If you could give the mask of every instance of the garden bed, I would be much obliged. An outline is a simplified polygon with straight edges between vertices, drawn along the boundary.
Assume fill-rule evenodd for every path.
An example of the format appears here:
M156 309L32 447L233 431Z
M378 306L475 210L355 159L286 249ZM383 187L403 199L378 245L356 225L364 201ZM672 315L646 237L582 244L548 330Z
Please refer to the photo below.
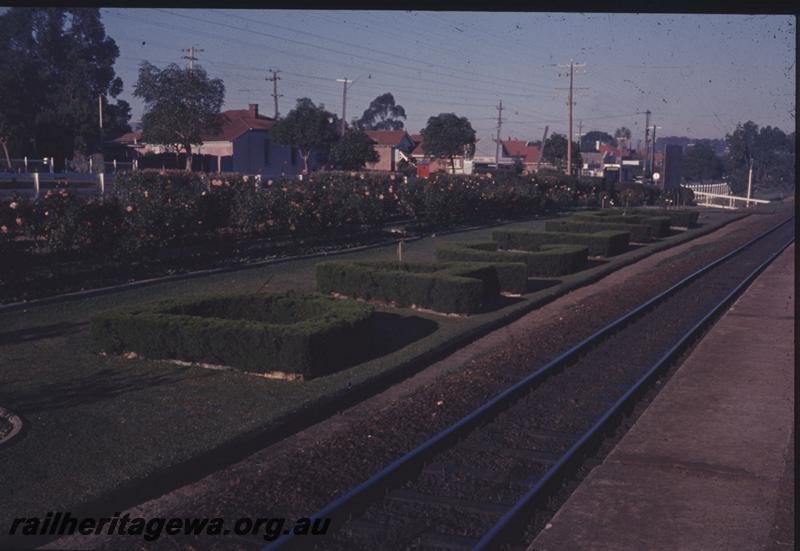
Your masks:
M659 209L625 209L625 211L635 215L652 216L661 216L670 218L670 225L675 227L690 228L696 227L699 215L699 211L685 210Z
M580 218L569 218L565 220L555 220L547 221L545 225L545 230L549 231L575 233L595 233L601 231L624 231L630 233L630 242L643 243L649 242L652 238L652 234L650 226L642 224L620 224L614 223L596 222Z
M602 222L629 225L643 225L650 226L652 237L665 237L669 235L671 220L668 216L660 216L656 213L648 214L631 214L615 209L610 210L594 211L587 211L576 213L574 217L584 219L587 221Z
M339 293L349 297L381 300L402 307L414 306L444 313L475 313L484 310L488 303L501 292L520 294L525 292L527 284L527 270L525 264L501 262L442 263L372 262L327 261L317 264L316 271L318 290L323 293Z
M591 233L581 233L541 231L513 230L495 230L492 235L493 240L497 241L502 249L538 251L541 246L552 244L573 244L587 246L589 256L599 256L608 257L618 255L628 250L630 236L630 232L610 231L603 231Z
M562 244L541 245L537 250L528 251L524 250L505 250L499 248L499 243L495 241L473 241L471 242L449 242L438 245L436 250L437 260L444 261L476 262L513 262L526 264L528 277L555 277L572 273L587 268L588 248L580 245Z
M179 360L229 366L270 376L291 374L299 378L308 379L333 372L363 360L369 355L370 323L374 309L369 305L352 301L339 301L317 295L301 295L290 292L281 294L251 294L210 296L185 300L161 302L153 306L104 312L92 319L91 330L96 347L101 351L112 353L134 352L146 358Z

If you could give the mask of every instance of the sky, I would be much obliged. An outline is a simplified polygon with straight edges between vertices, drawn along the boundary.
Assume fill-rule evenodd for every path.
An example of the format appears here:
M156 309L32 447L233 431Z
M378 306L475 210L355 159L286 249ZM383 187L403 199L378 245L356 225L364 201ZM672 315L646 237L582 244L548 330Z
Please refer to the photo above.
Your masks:
M558 66L572 61L586 65L574 70L574 133L601 130L611 133L623 125L632 130L634 144L644 139L645 111L649 109L659 136L687 136L695 138L721 138L746 119L792 131L795 125L795 17L770 15L590 14L566 13L272 10L150 8L146 9L101 8L107 34L116 40L121 52L114 68L125 84L121 98L131 102L134 121L141 118L143 105L132 93L140 61L146 60L160 67L170 63L186 64L184 49L192 46L204 50L194 55L211 77L224 79L226 90L224 109L240 109L257 102L261 113L273 116L272 83L266 81L268 68L279 69L279 113L286 114L302 96L342 116L342 84L335 79L349 78L346 119L358 118L376 96L390 91L407 112L406 129L414 134L424 127L429 117L448 111L468 118L479 136L477 154L493 155L499 100L503 105L501 138L540 140L547 124L550 132L567 133L567 104L568 68Z

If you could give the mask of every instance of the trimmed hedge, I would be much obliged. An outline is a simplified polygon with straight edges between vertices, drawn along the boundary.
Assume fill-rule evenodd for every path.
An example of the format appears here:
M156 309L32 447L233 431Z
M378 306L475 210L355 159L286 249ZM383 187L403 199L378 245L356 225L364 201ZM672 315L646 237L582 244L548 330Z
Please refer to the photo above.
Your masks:
M630 232L604 231L592 233L579 233L521 230L495 230L492 235L493 239L499 243L500 248L505 249L536 251L543 245L550 244L560 244L564 243L588 246L588 255L593 256L613 256L626 251L629 244Z
M588 248L580 245L560 244L543 245L536 251L509 251L499 249L499 244L494 241L474 241L470 242L451 242L438 245L436 250L437 260L444 261L515 262L527 264L527 276L560 276L576 272L585 268L587 264Z
M651 235L654 237L665 237L669 235L670 223L669 217L661 216L650 214L627 214L623 211L612 209L614 210L590 211L577 213L573 216L599 222L622 224L639 224L648 225L651 229Z
M337 300L320 295L302 295L288 292L276 294L210 295L191 299L164 301L151 306L108 311L93 318L91 322L91 335L98 350L111 353L132 351L151 359L170 359L226 365L254 372L276 371L299 374L307 379L337 371L364 359L367 352L365 344L370 342L370 320L374 310L372 306L354 301Z
M527 283L526 265L519 263L490 263L482 262L460 263L400 263L389 261L356 261L327 261L316 264L316 275L318 288L321 293L339 293L353 298L376 299L394 303L401 307L413 305L441 312L460 313L473 313L482 310L489 299L501 292L524 293Z
M625 231L630 233L630 241L635 242L646 242L652 239L652 235L651 226L644 224L626 224L598 222L591 221L583 218L569 218L565 220L550 220L545 222L545 230L550 231L580 233L594 233L600 231Z
M650 216L651 215L669 217L671 221L671 226L690 228L696 227L699 216L699 211L683 210L657 209L628 209L628 211L638 215Z

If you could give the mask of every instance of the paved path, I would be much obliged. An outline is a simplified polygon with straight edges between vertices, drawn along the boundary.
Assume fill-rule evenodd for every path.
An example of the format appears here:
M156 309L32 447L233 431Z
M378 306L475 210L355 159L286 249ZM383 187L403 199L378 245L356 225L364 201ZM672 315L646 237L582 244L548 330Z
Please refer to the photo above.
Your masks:
M655 551L793 549L794 537L792 520L794 453L794 244L767 268L698 345L608 457L588 475L527 550L646 550Z

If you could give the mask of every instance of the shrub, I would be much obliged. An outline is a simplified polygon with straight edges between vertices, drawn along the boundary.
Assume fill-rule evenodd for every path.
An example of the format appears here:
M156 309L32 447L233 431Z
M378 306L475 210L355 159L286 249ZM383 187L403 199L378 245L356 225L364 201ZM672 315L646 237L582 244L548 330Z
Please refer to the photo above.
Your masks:
M636 215L669 217L671 226L680 227L691 228L696 226L699 215L699 211L662 209L634 209L629 211Z
M551 231L581 233L594 233L600 231L625 231L630 233L630 240L634 242L648 242L651 238L651 226L643 224L630 224L608 223L599 221L595 222L587 218L576 217L563 220L549 220L545 222L545 231Z
M653 215L655 214L642 214L640 215L628 214L624 211L613 209L608 210L590 211L577 213L573 216L599 222L604 222L618 224L643 224L649 226L653 237L665 237L669 235L670 221L668 217Z
M298 374L310 378L336 371L365 358L370 340L370 319L373 313L373 306L353 301L337 300L319 295L299 295L290 292L278 294L219 295L161 302L152 306L104 312L91 320L91 333L98 350L113 353L133 351L151 359L171 359L227 365L254 372L275 371Z
M630 232L605 231L590 233L578 233L520 230L495 230L492 235L493 239L499 243L501 249L511 249L537 251L542 245L567 243L588 246L588 255L593 256L613 256L626 251L628 247Z
M486 304L487 300L503 291L523 293L526 285L526 268L524 264L506 263L420 263L328 261L316 264L317 285L320 292L326 293L337 292L354 298L375 299L394 303L401 307L416 306L442 312L471 313L480 311Z
M539 276L543 277L564 275L585 269L587 262L588 248L580 245L561 244L543 245L536 251L516 251L500 250L497 241L477 241L473 242L457 242L445 243L438 245L436 251L438 261L484 262L501 263L507 262L525 263L527 267L527 275L532 277Z

